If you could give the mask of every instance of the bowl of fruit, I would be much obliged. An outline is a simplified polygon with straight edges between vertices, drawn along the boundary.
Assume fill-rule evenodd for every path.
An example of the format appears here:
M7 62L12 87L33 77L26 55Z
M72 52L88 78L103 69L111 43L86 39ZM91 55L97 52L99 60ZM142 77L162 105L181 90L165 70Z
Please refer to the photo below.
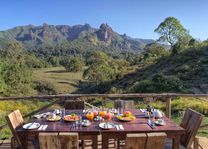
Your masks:
M125 112L122 113L124 114L117 116L118 120L128 122L136 119L136 117L132 115L133 114L129 111L125 111Z
M74 122L80 120L80 116L79 116L75 114L70 114L72 115L67 115L63 117L64 120L70 122Z

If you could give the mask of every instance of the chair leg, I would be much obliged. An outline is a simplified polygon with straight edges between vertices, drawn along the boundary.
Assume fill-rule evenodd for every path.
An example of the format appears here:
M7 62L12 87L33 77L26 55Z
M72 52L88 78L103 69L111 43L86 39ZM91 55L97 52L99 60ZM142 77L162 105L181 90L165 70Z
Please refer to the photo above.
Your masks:
M16 143L15 142L15 138L13 136L11 139L11 143L10 146L11 144L11 149L15 149Z
M192 148L197 149L198 149L199 145L199 138L195 137L193 145L195 146Z

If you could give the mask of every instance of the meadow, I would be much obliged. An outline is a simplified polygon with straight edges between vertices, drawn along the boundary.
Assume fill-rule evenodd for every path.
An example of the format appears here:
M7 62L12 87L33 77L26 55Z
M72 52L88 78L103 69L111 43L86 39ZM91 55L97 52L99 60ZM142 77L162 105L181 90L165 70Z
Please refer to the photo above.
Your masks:
M83 72L67 72L64 67L53 67L49 68L45 68L37 69L33 71L33 75L34 81L38 81L45 82L52 84L52 85L57 93L60 94L67 94L75 92L77 89L79 84L80 83L78 82L82 80L82 76Z

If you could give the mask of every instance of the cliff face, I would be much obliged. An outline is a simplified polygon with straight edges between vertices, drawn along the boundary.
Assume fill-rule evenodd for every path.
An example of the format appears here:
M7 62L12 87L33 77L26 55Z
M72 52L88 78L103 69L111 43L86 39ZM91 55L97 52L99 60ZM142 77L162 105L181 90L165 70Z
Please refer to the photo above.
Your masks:
M101 24L100 28L97 32L97 36L99 40L106 42L111 42L113 36L113 32L112 28L111 28L106 24Z
M134 51L138 52L142 51L144 46L149 43L153 42L153 40L137 39L132 38L127 36L128 35L121 35L113 31L113 29L107 24L101 24L99 29L96 29L92 27L88 24L82 25L76 25L72 26L66 25L49 25L45 23L41 26L28 25L26 26L20 26L4 31L0 32L0 38L16 40L20 42L27 47L30 46L36 46L36 47L43 44L59 44L65 42L71 42L75 41L86 42L95 46L98 46L111 47L119 51Z

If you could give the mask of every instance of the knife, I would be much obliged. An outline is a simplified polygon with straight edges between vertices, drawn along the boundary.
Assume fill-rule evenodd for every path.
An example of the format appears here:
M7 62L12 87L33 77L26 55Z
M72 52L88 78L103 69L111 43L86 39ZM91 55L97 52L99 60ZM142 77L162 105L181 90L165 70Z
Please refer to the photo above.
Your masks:
M149 123L146 124L148 125L153 129L155 129L155 126L153 124Z

